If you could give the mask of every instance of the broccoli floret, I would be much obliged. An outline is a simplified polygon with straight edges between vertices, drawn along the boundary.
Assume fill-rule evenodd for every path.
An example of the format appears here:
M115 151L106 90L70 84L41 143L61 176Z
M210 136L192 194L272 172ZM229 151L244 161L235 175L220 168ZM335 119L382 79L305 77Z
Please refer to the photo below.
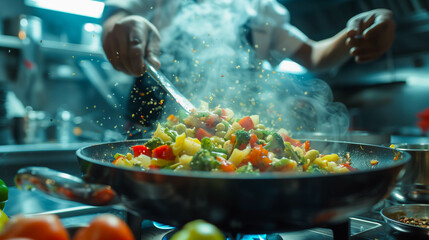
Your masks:
M273 133L271 138L268 142L267 145L264 146L265 149L274 153L279 157L280 157L284 156L285 152L284 150L285 148L285 144L283 139L280 134L276 133Z
M145 144L143 144L147 147L152 150L155 149L155 148L165 144L161 138L157 137L151 139Z
M292 146L289 142L285 142L285 152L287 157L289 157L298 162L300 162L300 159L292 147Z
M207 137L205 137L201 139L201 148L205 149L211 152L215 147L215 146L212 141Z
M245 145L249 143L251 137L249 132L248 132L244 130L238 129L240 130L236 130L234 133L236 137L234 145L235 148L239 148L242 144L246 144Z
M328 172L327 170L323 169L318 165L313 164L311 165L307 168L306 172L315 173L327 174Z
M236 173L240 173L253 174L259 174L259 169L254 170L253 167L253 165L249 162L248 164L240 167L236 170Z
M178 135L176 131L173 130L168 128L164 128L164 133L168 135L169 137L173 139L174 142L177 136Z
M212 169L216 169L220 167L220 162L216 160L214 156L211 154L209 150L202 148L193 156L193 157L190 163L190 166L192 170L206 171L211 171Z

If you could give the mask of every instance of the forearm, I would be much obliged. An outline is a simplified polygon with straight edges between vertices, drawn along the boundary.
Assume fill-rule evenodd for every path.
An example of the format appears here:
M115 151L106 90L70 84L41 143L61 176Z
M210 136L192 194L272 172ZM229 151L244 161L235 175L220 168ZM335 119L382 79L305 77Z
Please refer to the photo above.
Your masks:
M319 71L323 71L340 66L350 58L349 49L346 45L347 33L346 28L334 36L332 37L315 43L313 47L314 51L311 57L312 59L313 68Z
M349 49L346 45L347 33L346 28L332 37L324 40L319 41L315 41L311 40L304 44L294 55L292 59L296 61L305 67L309 70L316 73L324 72L329 70L340 66L347 61L350 57L349 53Z

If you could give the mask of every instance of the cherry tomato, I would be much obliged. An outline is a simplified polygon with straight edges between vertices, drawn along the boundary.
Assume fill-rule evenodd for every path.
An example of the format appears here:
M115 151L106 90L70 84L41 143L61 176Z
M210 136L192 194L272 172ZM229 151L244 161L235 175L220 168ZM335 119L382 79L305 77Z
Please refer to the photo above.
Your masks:
M123 220L116 216L112 214L103 214L96 217L90 222L89 226L79 229L75 235L74 234L73 240L135 240L131 230L128 226Z
M18 216L12 217L9 221L5 226L0 236L0 240L4 240L14 238L28 238L36 240L70 240L67 230L63 226L59 218L55 215L40 215L38 216Z

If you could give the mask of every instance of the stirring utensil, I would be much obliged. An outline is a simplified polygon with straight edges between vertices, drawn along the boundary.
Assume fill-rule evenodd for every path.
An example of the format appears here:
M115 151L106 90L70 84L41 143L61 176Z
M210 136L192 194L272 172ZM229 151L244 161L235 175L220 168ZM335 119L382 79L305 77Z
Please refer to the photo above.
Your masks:
M144 63L146 67L146 72L154 79L157 84L170 94L175 101L188 113L192 112L190 111L197 108L186 98L184 97L180 91L176 89L169 79L161 72L159 71L148 62L144 59Z

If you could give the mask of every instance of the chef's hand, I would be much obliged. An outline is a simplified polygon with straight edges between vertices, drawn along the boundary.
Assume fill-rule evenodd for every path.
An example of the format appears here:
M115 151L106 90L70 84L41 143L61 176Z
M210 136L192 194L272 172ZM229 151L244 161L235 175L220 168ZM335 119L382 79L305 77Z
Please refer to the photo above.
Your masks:
M103 48L108 59L115 69L135 76L141 76L145 70L143 59L144 58L156 68L160 68L160 62L158 58L160 51L160 35L155 26L146 19L137 15L121 16L120 14L107 19L103 26Z
M396 24L393 19L393 14L390 10L384 9L377 9L359 14L350 19L347 23L348 30L347 35L346 44L350 49L349 53L354 58L356 62L367 62L376 59L386 52L391 46L394 40Z

